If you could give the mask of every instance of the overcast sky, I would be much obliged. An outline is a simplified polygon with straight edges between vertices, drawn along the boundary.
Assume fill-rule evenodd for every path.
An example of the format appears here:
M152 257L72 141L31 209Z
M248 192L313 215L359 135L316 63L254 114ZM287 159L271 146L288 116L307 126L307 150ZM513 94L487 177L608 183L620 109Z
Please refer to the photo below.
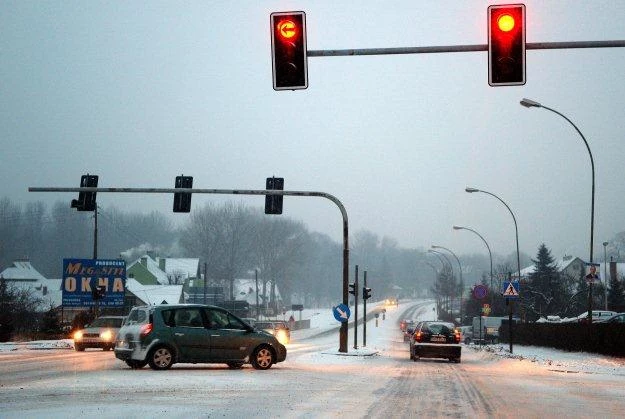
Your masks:
M515 252L514 222L506 208L491 195L465 193L467 185L494 193L508 204L517 218L521 251L534 255L543 241L557 258L566 253L589 259L592 172L589 156L581 137L566 120L546 110L521 108L518 101L526 96L563 113L577 125L589 142L596 166L595 260L603 255L602 243L625 229L623 168L625 164L625 48L527 51L527 85L495 88L488 86L487 52L309 58L309 89L276 92L272 88L269 17L272 11L305 10L309 50L486 44L487 1L182 1L3 1L0 10L0 196L19 201L72 201L74 193L27 193L30 186L77 187L82 173L99 174L101 187L173 187L176 174L193 175L195 188L264 189L266 176L285 177L285 190L324 191L337 197L347 209L351 234L363 228L396 239L402 247L444 246L458 253L487 253L482 241L469 231L453 231L452 225L468 226L482 234L495 254ZM527 1L527 42L625 40L625 1L541 1ZM343 221L335 204L320 198L285 197L284 213L341 242ZM99 206L171 213L172 195L98 194ZM212 195L194 195L192 209L223 199ZM262 208L262 196L234 198ZM188 214L171 214L182 221Z

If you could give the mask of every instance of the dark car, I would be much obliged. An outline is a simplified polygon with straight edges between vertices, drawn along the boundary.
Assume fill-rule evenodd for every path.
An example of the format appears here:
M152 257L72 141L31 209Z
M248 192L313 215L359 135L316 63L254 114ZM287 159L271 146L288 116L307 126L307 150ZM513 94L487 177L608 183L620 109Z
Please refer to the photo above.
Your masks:
M441 321L424 321L419 324L410 340L410 359L417 361L421 358L446 358L453 362L459 363L461 360L461 347L460 342L461 336L460 331L456 329L453 323Z
M266 370L274 364L285 360L287 352L285 347L272 335L249 325L223 308L197 304L180 304L174 305L142 306L133 308L119 333L115 348L115 356L132 368L142 368L148 363L152 369L159 370L169 369L174 363L224 363L234 369L240 368L246 363L250 363L255 369Z
M618 313L614 315L603 320L599 320L596 322L601 323L625 323L625 313Z
M406 324L405 329L403 333L403 341L405 342L409 342L414 333L415 329L420 323L421 322L416 322L412 320L408 320Z

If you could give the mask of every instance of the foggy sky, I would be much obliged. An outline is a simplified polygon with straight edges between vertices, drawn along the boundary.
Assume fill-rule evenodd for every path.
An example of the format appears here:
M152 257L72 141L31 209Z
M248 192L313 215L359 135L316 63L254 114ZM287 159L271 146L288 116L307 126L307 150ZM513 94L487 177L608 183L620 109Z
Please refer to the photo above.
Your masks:
M0 195L19 201L71 201L75 194L27 193L29 186L77 187L82 173L99 174L101 187L173 187L177 174L193 175L195 188L264 189L266 176L285 177L285 190L328 192L346 206L351 233L364 229L395 238L400 246L414 248L440 245L461 253L487 253L481 239L468 231L453 231L452 225L468 226L484 236L494 253L509 254L515 251L514 223L506 208L492 196L465 193L467 185L488 191L505 200L517 218L521 251L533 256L544 242L558 259L565 253L588 259L590 234L591 172L589 155L579 135L564 119L544 109L524 109L518 102L526 96L567 115L585 135L593 154L596 172L595 259L603 255L601 243L625 229L623 166L625 162L625 48L527 51L527 85L492 88L487 83L487 52L309 58L309 89L302 91L273 91L268 14L274 11L305 10L307 20L308 50L486 44L486 1L335 2L325 1L57 2L3 1L0 10ZM625 1L527 1L527 42L625 40ZM335 204L320 198L285 197L283 213L341 241L343 220ZM98 194L98 204L130 210L171 212L172 195ZM231 197L194 194L192 208ZM263 207L263 197L234 197L236 201ZM184 220L189 214L170 214L175 220Z

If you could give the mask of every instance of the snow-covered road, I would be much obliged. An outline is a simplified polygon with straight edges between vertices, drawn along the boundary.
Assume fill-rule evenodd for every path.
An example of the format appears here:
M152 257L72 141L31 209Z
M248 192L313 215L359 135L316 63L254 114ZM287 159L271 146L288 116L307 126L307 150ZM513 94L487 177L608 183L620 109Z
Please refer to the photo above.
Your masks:
M258 371L248 366L240 370L231 370L222 365L177 364L170 371L131 370L109 352L93 350L79 353L66 349L5 351L10 345L0 345L0 392L0 418L69 417L73 416L106 418L185 417L293 417L306 418L329 417L512 417L621 417L625 407L625 369L622 360L585 354L569 354L558 351L515 346L515 355L510 355L503 346L490 346L483 350L471 346L463 348L461 365L439 360L409 361L407 344L403 341L397 324L411 304L403 304L387 311L385 320L367 324L367 348L353 349L353 329L349 329L349 355L338 354L338 332L318 337L312 336L338 325L329 312L310 313L312 328L307 331L295 331L286 361L266 371ZM415 311L414 317L428 319L434 314L428 305Z

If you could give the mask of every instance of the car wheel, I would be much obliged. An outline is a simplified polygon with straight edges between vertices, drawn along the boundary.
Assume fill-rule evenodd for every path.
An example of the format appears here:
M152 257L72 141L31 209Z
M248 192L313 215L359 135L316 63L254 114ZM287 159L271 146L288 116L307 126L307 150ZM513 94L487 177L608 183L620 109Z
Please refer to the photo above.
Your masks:
M155 370L164 370L168 369L172 366L174 361L174 357L173 353L169 347L165 346L158 346L152 350L148 356L148 362L151 368Z
M416 355L413 355L412 360L413 358L414 363L415 362L419 361L420 357Z
M84 346L83 346L79 344L75 344L75 350L81 352L85 350Z
M228 367L231 369L240 369L242 368L244 363L242 362L227 362Z
M271 349L267 346L261 346L256 348L252 356L251 362L252 366L256 369L263 370L269 369L274 362L274 355Z
M147 361L131 360L126 360L125 362L130 368L135 369L140 369L147 365Z

